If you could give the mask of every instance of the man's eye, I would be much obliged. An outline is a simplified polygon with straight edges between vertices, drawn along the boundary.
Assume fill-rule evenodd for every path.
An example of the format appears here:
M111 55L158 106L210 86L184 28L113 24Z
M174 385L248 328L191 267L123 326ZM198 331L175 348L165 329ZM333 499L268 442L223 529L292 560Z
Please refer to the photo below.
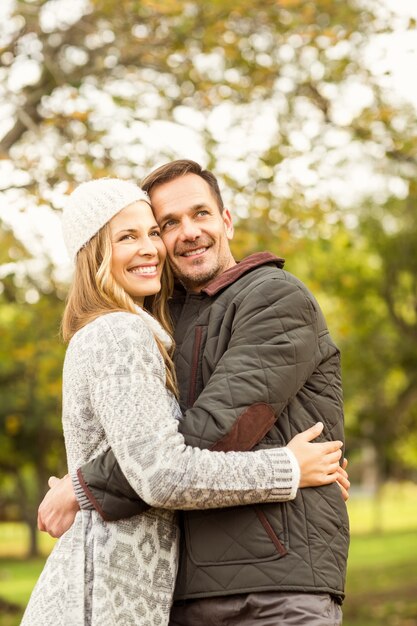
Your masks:
M170 220L166 222L165 222L162 227L162 231L170 228L175 225L175 221L174 220Z
M200 216L205 216L209 214L210 213L206 210L201 209L203 210L198 211L197 215Z

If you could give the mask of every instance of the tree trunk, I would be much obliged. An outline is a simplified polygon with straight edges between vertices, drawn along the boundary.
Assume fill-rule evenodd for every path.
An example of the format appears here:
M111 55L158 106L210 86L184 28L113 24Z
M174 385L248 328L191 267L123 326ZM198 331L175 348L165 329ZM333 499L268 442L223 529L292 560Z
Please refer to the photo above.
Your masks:
M29 541L28 552L27 554L28 558L32 558L40 556L39 547L37 528L37 524L36 520L28 520L26 521L29 531Z

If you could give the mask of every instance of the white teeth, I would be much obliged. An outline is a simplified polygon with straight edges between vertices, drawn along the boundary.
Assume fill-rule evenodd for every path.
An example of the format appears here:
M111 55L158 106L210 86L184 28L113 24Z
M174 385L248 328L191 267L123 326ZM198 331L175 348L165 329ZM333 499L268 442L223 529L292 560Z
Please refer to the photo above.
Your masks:
M133 268L130 270L128 270L132 273L143 274L152 274L156 272L157 270L156 266L146 266L142 267L139 267Z
M206 248L201 248L199 249L187 252L185 252L183 256L190 256L194 255L201 254L206 251Z

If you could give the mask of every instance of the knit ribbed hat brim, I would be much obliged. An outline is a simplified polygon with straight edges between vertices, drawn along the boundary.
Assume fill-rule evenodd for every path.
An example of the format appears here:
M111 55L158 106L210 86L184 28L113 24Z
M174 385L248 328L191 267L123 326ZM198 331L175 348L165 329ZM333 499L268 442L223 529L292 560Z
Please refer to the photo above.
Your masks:
M150 200L148 194L133 182L115 178L100 178L80 184L69 196L64 206L62 218L62 226L64 241L71 260L75 261L78 252L109 221L124 208L135 202L142 200L150 204Z

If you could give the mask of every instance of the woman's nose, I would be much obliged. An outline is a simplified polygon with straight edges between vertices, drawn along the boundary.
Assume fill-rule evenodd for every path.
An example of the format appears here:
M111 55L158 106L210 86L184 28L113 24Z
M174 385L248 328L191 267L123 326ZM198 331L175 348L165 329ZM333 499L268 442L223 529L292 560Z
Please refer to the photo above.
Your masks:
M138 253L143 256L157 256L158 254L158 250L154 243L151 239L148 238L138 242Z

